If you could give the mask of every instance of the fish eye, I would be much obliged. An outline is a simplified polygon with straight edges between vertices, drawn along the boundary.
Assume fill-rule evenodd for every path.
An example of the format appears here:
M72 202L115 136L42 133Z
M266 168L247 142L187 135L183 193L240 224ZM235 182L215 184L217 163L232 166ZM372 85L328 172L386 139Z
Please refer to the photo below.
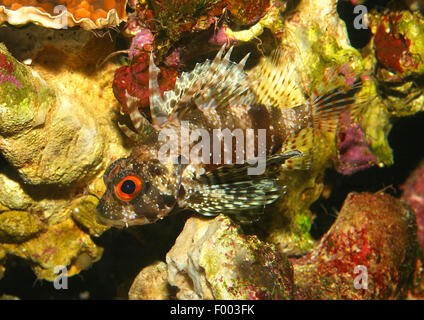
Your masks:
M120 200L128 202L135 198L136 194L137 195L141 188L143 184L142 180L139 177L131 175L125 177L116 185L114 189L117 196Z

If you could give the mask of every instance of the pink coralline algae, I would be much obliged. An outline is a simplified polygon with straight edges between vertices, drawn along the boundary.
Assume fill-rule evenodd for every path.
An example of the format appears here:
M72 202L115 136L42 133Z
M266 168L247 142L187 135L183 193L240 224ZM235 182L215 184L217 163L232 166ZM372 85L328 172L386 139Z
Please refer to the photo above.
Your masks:
M417 249L415 215L400 201L386 194L350 193L347 198L333 226L322 239L318 247L310 254L300 259L293 259L295 286L295 299L374 299L403 298L407 293L406 281L412 275L417 255Z
M358 123L346 124L348 117L342 120L342 129L338 136L338 148L339 156L336 168L338 172L345 175L349 175L373 166L379 162L377 157L373 155L367 145L363 130L361 128Z
M209 40L209 43L214 45L221 46L225 44L229 44L231 45L236 43L237 41L236 39L230 38L226 33L226 29L227 31L228 27L224 25L215 33L213 35Z
M8 62L7 58L4 54L0 54L0 84L3 84L9 82L13 84L18 88L21 88L21 85L19 81L12 74L14 70L14 67L12 62Z
M136 35L133 39L129 50L129 55L130 59L133 59L138 55L144 51L146 52L150 52L153 48L154 38L152 33L147 29L141 29Z
M138 98L140 108L149 108L149 63L150 55L153 51L155 38L150 30L143 28L136 34L132 40L129 52L130 63L126 66L116 69L113 85L113 90L114 94L121 106L121 111L127 112L127 99L128 95ZM178 67L181 63L180 58L180 50L176 49L170 53L163 63L159 67L161 71L158 78L159 87L162 92L173 89L177 76Z
M397 29L402 19L402 14L394 13L383 18L383 19L378 26L374 40L375 53L378 60L384 67L399 74L401 74L408 70L413 70L417 68L419 63L410 51L411 39L408 39L402 32Z
M422 250L424 250L424 163L422 163L412 174L407 180L403 186L401 187L404 191L403 196L404 201L415 211L417 222L417 234L418 240Z

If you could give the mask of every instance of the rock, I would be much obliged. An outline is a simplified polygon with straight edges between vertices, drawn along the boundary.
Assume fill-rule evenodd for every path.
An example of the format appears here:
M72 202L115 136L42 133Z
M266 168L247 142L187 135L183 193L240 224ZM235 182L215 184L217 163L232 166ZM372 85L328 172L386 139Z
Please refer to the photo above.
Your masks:
M92 196L85 196L76 200L75 200L73 205L72 212L72 216L74 220L86 230L88 230L89 234L98 237L105 231L109 229L109 228L103 225L97 223L95 214L98 200Z
M384 299L405 297L408 286L408 282L415 268L417 249L415 215L397 199L385 194L350 193L347 198L334 224L311 254L305 257L291 260L294 269L295 299Z
M129 291L128 295L130 300L169 300L171 296L170 293L170 288L167 277L167 266L163 261L159 261L155 263L142 269L135 279Z
M421 163L412 173L406 181L401 187L403 191L402 199L414 210L416 216L417 230L417 237L420 248L419 258L417 261L415 271L412 280L411 288L408 294L408 299L424 299L424 257L423 253L424 249L424 163Z
M168 268L168 280L171 285L178 288L177 297L179 299L291 299L292 295L292 268L286 257L279 254L276 250L274 245L262 242L255 236L244 236L236 226L232 225L229 219L220 215L212 220L206 220L199 218L189 218L182 232L169 252L166 257Z
M31 261L34 271L38 278L44 279L52 281L58 276L56 267L60 266L67 267L67 275L72 276L87 268L93 263L100 259L103 249L96 246L89 236L79 229L71 219L69 219L61 223L49 227L46 231L35 237L20 244L12 243L3 243L0 247L8 253Z
M0 213L0 242L21 242L29 238L34 236L42 230L42 225L40 221L35 218L30 214L26 211L8 211Z
M18 297L11 295L6 294L2 294L0 297L0 300L20 300L19 297Z
M9 209L18 210L25 210L31 206L34 201L24 190L21 185L16 179L16 174L13 178L8 175L4 173L0 173L0 203Z
M241 25L251 25L255 23L264 16L270 6L270 0L251 1L253 0L229 0L228 3L228 9L230 13L231 18L236 24Z
M47 29L36 25L30 25L23 28L4 27L0 28L0 39L9 49L12 55L21 62L30 59L31 65L41 65L51 69L52 72L57 72L63 69L70 68L74 70L79 69L86 73L93 72L96 68L109 54L113 52L115 44L115 34L109 30L104 34L99 35L94 31L90 32L82 29L62 30Z
M68 268L68 276L79 273L101 257L103 250L91 240L90 235L98 236L107 228L95 223L97 197L87 195L88 191L99 196L104 190L101 174L112 159L128 155L128 148L124 144L122 135L114 121L115 114L120 109L114 98L111 84L116 67L115 63L107 63L94 72L80 72L67 67L55 69L49 62L40 64L36 58L30 67L18 62L0 43L0 151L3 157L0 173L0 251L4 256L15 255L27 260L39 278L52 280L56 277L54 266L61 265ZM13 38L14 30L9 29L9 37ZM61 55L56 55L56 61L60 61ZM62 62L69 61L65 55Z
M0 246L0 281L3 278L5 270L5 267L3 266L4 262L5 261L3 261L6 255L6 253Z
M28 67L18 62L7 51L3 45L0 49L0 57L6 60L6 64L10 66L9 71L3 70L3 77L7 77L8 81L0 85L0 104L1 108L0 129L0 151L10 164L17 169L25 183L32 184L54 184L64 186L85 180L96 171L96 167L101 164L104 146L104 137L98 133L99 129L93 115L84 104L76 103L74 96L66 87L60 87L53 91L41 77L36 74Z
M422 250L424 251L424 165L422 162L413 172L407 180L401 187L403 191L403 198L406 203L413 209L416 215L417 231L417 235L418 241Z

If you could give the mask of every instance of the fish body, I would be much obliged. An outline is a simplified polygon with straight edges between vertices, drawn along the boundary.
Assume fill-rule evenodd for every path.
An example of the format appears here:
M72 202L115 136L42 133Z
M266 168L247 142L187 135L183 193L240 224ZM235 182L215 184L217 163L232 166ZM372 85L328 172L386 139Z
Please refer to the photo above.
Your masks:
M308 170L313 158L314 139L320 130L334 130L342 112L347 111L354 102L354 95L361 88L359 83L348 89L335 89L315 99L304 99L294 83L288 80L292 69L282 68L278 58L252 78L243 69L248 56L238 63L230 61L231 48L225 55L223 46L213 61L197 64L193 71L183 74L177 79L174 90L160 94L157 82L158 70L151 55L150 64L149 98L152 121L148 121L139 111L137 98L127 96L129 114L137 134L124 126L120 126L127 135L138 142L129 158L117 160L109 166L104 175L107 190L98 204L98 219L101 223L117 226L139 225L153 223L178 210L190 209L207 216L213 216L224 213L241 222L256 221L264 211L264 207L271 204L284 195L287 186L278 177L281 170Z

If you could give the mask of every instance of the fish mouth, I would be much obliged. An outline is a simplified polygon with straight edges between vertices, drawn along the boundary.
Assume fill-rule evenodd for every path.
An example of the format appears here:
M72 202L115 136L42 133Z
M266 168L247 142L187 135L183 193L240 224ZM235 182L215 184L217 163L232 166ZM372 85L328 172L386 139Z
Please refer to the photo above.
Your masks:
M124 221L118 220L113 220L105 217L97 213L95 218L97 223L98 223L105 226L121 228L128 226Z
M97 213L96 218L96 222L103 225L111 227L122 228L128 227L136 225L143 225L151 223L145 217L137 218L129 220L124 218L124 219L119 220L115 219L111 219Z
M142 225L151 223L147 218L143 216L139 217L132 217L130 218L123 216L118 217L113 215L113 213L106 211L102 210L102 206L98 203L97 210L95 218L97 223L110 227L123 228L135 225Z

